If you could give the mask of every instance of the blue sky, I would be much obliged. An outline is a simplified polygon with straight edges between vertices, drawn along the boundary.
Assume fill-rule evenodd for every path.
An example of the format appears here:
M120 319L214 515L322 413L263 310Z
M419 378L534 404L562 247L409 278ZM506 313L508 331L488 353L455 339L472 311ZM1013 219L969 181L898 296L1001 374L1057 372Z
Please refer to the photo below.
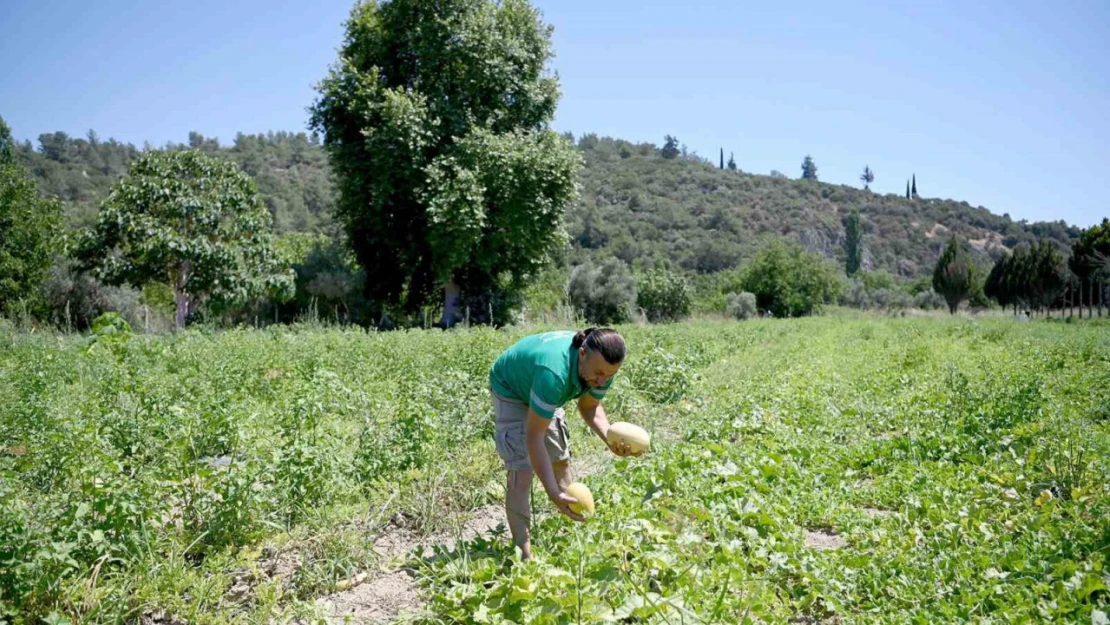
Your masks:
M915 172L922 196L958 199L1021 219L1061 219L1084 227L1110 215L1110 74L1103 65L1110 52L1110 1L1041 2L748 2L705 0L691 3L612 0L537 0L547 22L554 26L555 62L564 89L555 128L660 143L668 132L714 162L722 146L746 172L767 173L773 168L797 178L803 156L812 153L823 181L855 185L865 163L876 172L875 191L900 193ZM185 141L191 129L230 143L237 131L304 130L314 86L334 59L351 1L298 2L265 0L166 2L0 0L0 112L20 140L59 130L82 136L89 130L138 145Z

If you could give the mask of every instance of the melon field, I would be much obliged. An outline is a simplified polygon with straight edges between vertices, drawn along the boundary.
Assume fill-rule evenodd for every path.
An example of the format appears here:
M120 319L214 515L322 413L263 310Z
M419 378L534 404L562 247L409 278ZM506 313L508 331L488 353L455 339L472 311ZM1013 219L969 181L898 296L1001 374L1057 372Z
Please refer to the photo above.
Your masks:
M635 422L652 432L652 451L640 458L613 458L569 408L576 477L592 488L597 514L581 525L555 514L539 486L534 489L534 561L517 561L498 512L505 480L492 442L493 420L486 384L488 366L514 339L548 328L377 332L305 326L155 336L28 334L0 329L0 623L442 623L1108 623L1110 595L1110 326L988 319L891 318L838 315L818 318L621 327L631 351L605 403L610 419Z

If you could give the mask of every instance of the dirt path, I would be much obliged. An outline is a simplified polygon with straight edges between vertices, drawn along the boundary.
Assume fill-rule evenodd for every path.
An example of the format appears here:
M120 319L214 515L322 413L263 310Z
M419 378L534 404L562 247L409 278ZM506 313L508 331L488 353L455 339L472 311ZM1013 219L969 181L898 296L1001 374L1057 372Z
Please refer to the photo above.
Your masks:
M398 527L388 531L375 541L374 550L381 558L382 568L350 579L351 587L339 592L319 598L316 603L324 610L328 624L378 625L404 619L421 611L424 606L413 572L401 566L398 559L420 547L424 558L432 557L437 546L447 546L449 551L454 551L456 544L488 535L505 524L504 508L499 505L486 505L472 511L460 529L455 532L422 539L410 530ZM585 478L604 469L610 461L607 457L590 455L574 460L575 479ZM508 537L508 528L502 529Z
M446 545L452 552L457 542L466 542L487 534L504 523L504 512L500 506L487 505L473 511L461 529L454 535L439 535L422 540L407 530L399 529L386 533L375 542L374 549L382 559L383 569L353 579L353 588L317 599L317 604L324 609L328 623L352 623L368 625L390 622L419 611L423 606L418 587L411 571L397 565L396 560L418 548L423 548L423 557L432 557L435 546Z

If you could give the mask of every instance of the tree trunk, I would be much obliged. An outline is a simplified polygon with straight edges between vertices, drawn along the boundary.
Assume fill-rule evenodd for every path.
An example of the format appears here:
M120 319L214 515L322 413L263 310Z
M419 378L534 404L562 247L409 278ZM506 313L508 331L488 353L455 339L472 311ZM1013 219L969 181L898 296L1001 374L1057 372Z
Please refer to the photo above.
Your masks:
M1100 319L1103 315L1102 316L1103 301L1103 296L1104 286L1100 280L1098 283L1098 315Z
M1088 299L1087 300L1088 318L1093 318L1093 305L1094 295L1092 291L1093 287L1093 279L1089 279L1088 283L1087 294Z
M443 314L437 325L444 328L452 327L459 321L459 317L457 305L460 292L458 286L452 282L450 282L444 285L444 301Z
M1081 320L1083 317L1083 280L1079 278L1079 289L1078 312L1078 316Z
M176 305L176 329L184 329L185 323L188 312L189 298L188 293L184 290L188 279L189 261L184 261L178 268L174 289Z

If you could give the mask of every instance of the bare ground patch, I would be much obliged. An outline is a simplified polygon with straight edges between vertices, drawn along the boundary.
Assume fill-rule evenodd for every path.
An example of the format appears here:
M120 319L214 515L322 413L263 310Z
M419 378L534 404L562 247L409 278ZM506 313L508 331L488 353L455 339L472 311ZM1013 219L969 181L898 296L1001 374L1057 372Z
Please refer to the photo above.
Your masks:
M157 611L146 612L141 616L139 621L140 625L186 625L186 621L182 620L175 616L167 614L165 610L155 610Z
M503 505L484 505L472 511L454 530L424 538L411 528L405 518L393 518L387 529L372 545L382 564L381 570L364 572L340 583L344 590L317 599L316 603L324 610L327 622L332 624L351 623L370 625L389 622L406 615L419 612L424 606L413 571L402 567L399 560L419 548L424 559L436 557L437 547L446 546L447 553L452 553L458 544L489 536L495 532L504 532L507 540L508 533ZM575 459L573 465L577 480L602 471L612 460L604 455L587 454Z
M367 625L388 622L420 610L424 605L412 571L398 567L398 559L420 548L423 558L433 558L437 546L446 545L449 552L453 552L458 542L467 542L488 534L504 524L504 512L500 506L487 505L473 511L455 532L437 535L423 539L410 529L394 524L392 530L385 533L374 542L373 549L383 564L383 569L360 574L341 583L346 589L318 599L316 603L324 610L328 623L354 623Z
M344 623L348 622L362 624L385 623L393 620L405 613L409 613L419 610L423 605L411 574L404 570L393 570L382 573L369 582L360 584L350 589L319 599L316 603L324 609L328 623Z
M806 531L805 541L806 547L822 551L829 550L836 550L847 546L847 542L831 528L814 528Z

